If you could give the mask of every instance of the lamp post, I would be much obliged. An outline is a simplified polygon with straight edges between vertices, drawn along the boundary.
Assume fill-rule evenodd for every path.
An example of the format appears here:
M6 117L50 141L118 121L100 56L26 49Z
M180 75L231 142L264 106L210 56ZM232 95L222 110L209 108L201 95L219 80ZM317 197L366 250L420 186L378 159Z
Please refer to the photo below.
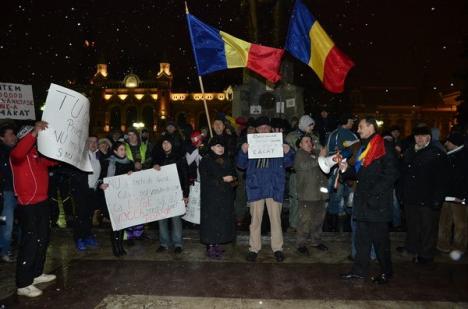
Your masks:
M145 124L142 122L134 122L133 125L134 128L138 130L139 130L145 127Z

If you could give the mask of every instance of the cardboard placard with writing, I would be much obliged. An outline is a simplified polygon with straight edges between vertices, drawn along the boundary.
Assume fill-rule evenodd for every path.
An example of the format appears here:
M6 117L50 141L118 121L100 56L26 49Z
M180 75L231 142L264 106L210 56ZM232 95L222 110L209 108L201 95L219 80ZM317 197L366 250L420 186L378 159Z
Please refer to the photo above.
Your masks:
M200 224L200 182L196 181L195 181L194 185L190 187L189 203L188 204L186 210L186 214L181 218L189 222L196 224Z
M151 169L135 172L130 175L123 175L105 178L103 182L109 185L105 192L105 197L110 216L113 231L120 230L129 227L172 217L183 215L185 212L185 204L183 200L183 195L176 166L174 163L170 165L164 166L158 171Z
M254 134L248 134L247 137L249 147L248 150L248 159L269 158L276 158L284 156L283 149L283 133L256 133Z
M28 85L11 83L4 83L0 82L0 119L34 120L36 119L35 114L33 95L32 86Z
M58 85L51 84L48 93L45 106L43 113L42 120L48 122L48 128L40 132L38 136L38 150L44 155L50 158L70 164L81 170L88 172L93 172L91 163L88 155L87 142L89 126L89 114L90 104L88 99L79 93Z

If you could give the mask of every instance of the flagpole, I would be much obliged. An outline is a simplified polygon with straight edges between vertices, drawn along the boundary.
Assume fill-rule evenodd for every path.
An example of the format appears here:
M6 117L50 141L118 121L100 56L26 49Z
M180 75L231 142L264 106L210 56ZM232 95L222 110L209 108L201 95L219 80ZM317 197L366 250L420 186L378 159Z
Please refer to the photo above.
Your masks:
M207 103L206 101L204 87L202 77L201 75L198 75L198 78L202 94L202 97L204 105L205 112L208 124L209 131L210 137L212 139L213 135L209 113ZM187 1L185 1L185 9L187 18L187 22L191 41L194 55L196 64L197 66L197 72L198 70L198 62L197 55L194 48L192 30L190 24L190 22L188 16L189 12L188 8Z
M199 75L198 77L200 86L202 93L202 95L204 106L205 111L208 124L208 125L210 136L211 139L213 136L211 124L211 122L208 109L206 100L205 95L204 87L202 77Z

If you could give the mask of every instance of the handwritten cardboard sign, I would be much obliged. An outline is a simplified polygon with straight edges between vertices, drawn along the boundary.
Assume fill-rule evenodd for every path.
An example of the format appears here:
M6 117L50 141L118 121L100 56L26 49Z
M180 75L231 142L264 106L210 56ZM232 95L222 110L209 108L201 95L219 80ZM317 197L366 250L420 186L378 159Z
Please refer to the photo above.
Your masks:
M35 114L33 96L32 86L28 85L9 83L4 83L0 82L0 119L12 119L25 120L30 119L35 120Z
M189 222L196 224L200 224L200 182L196 181L193 186L190 187L189 203L188 204L186 210L186 214L181 218Z
M175 164L164 166L158 171L151 169L135 172L130 175L123 175L106 178L102 181L110 186L105 191L105 197L110 216L112 227L114 231L120 230L129 227L185 214L185 204L183 201L183 195L180 184L177 169Z
M90 105L88 99L79 93L58 85L51 84L46 101L43 113L42 120L48 122L48 129L40 132L38 138L38 150L46 156L60 161L68 163L84 171L91 172L93 171L88 155L87 142L89 126L89 113Z
M248 134L247 138L249 146L248 151L248 159L269 158L274 158L283 157L283 137L282 133L260 133L256 134Z

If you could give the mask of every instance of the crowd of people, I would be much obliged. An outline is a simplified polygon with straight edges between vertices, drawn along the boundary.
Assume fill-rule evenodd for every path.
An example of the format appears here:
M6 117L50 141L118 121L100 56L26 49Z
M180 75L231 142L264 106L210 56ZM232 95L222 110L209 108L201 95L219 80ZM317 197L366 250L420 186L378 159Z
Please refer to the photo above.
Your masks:
M168 122L164 130L153 139L147 130L130 129L126 132L114 131L105 137L89 136L87 146L93 173L87 173L67 164L46 158L37 151L37 136L48 124L39 120L34 126L24 126L19 130L9 123L0 127L0 167L3 203L3 223L0 227L0 253L2 262L12 263L11 245L14 233L18 244L16 279L18 295L35 297L43 292L34 285L54 280L56 276L43 273L44 265L51 227L72 227L77 251L99 246L92 231L94 225L109 226L110 218L104 195L107 188L104 178L151 169L158 173L162 166L176 164L185 205L190 201L191 186L199 181L201 190L200 240L206 247L207 257L221 260L224 250L222 245L234 241L244 222L249 221L249 249L246 255L247 262L255 262L262 247L262 220L266 204L271 235L271 249L276 262L282 262L285 258L283 251L283 228L296 235L297 254L309 256L312 250L327 251L328 247L321 240L321 232L351 232L352 240L349 258L353 263L351 271L340 276L347 280L368 278L370 261L377 258L381 272L371 278L374 283L386 283L393 275L389 234L390 230L407 232L404 246L396 248L398 252L418 264L432 263L437 252L449 253L455 250L461 255L467 250L468 234L468 213L465 203L468 193L468 153L466 149L466 133L454 126L442 145L436 130L422 123L417 125L410 136L403 139L397 126L381 132L375 118L369 116L358 120L350 115L341 115L336 122L324 109L314 120L309 114L288 120L261 116L255 119L242 117L234 118L219 113L212 123L213 133L207 127L196 130L186 123ZM283 157L249 159L248 133L283 133ZM156 253L172 250L176 254L183 252L183 222L180 216L157 221L159 240ZM134 241L147 237L149 226L139 225L124 230L108 232L114 257L125 255Z

